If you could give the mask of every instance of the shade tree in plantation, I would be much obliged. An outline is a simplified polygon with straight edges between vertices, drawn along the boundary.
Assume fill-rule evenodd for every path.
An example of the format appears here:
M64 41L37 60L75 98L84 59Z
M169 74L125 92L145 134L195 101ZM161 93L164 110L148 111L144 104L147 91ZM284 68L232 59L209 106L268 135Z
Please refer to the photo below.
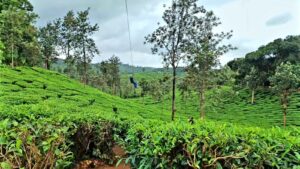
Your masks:
M144 78L142 78L139 83L139 85L141 89L141 96L143 99L143 105L144 103L144 98L149 92L151 88L151 87L148 81Z
M160 88L162 92L161 104L162 106L162 113L164 110L165 102L166 96L168 100L169 99L169 95L171 91L171 83L170 83L172 79L170 78L172 77L167 74L164 74L163 77L158 80L159 82Z
M60 45L65 56L66 56L65 61L65 62L67 65L66 70L65 70L68 75L69 73L69 76L74 76L76 69L75 65L76 63L76 59L74 55L74 51L79 44L76 43L76 34L77 24L76 17L73 11L71 10L63 17L61 26L60 41Z
M162 87L161 86L159 81L157 80L151 80L150 83L150 95L152 96L153 100L155 100L157 102L161 102L163 95Z
M5 46L3 63L8 64L12 66L19 65L30 65L28 66L38 65L40 61L39 57L40 55L39 45L37 42L37 34L38 32L35 26L33 25L37 17L37 15L33 12L33 8L29 1L25 0L15 1L4 0L0 2L0 7L1 11L0 16L0 38L4 45Z
M235 78L237 75L238 74L229 67L230 66L224 65L226 66L221 66L220 69L215 69L215 77L214 84L217 86L233 86L235 83Z
M251 104L254 104L255 98L255 90L261 85L261 81L259 73L255 67L252 67L251 70L247 76L246 74L245 80L249 89L251 90Z
M96 24L92 25L89 21L89 9L86 9L88 10L78 12L77 14L76 21L77 25L76 32L76 38L75 36L76 42L76 47L75 56L77 60L77 68L82 78L82 81L86 84L88 84L88 70L90 66L90 64L92 60L96 54L99 54L99 51L96 45L94 40L91 36L99 30L99 26Z
M260 47L255 51L246 54L245 58L241 58L235 59L231 61L227 64L230 68L239 73L236 77L236 83L241 85L245 85L245 78L249 73L253 65L257 69L259 78L262 80L261 85L266 87L270 85L269 77L270 77L275 73L276 67L282 63L289 62L292 64L300 64L300 35L296 36L288 36L283 39L277 39L271 42L266 45Z
M57 60L57 56L59 55L58 50L59 40L60 20L55 20L57 21L47 23L47 25L41 28L40 27L39 36L39 43L41 47L42 54L44 62L44 66L46 69L50 69L51 63L52 63Z
M289 103L289 96L294 92L300 87L300 66L298 65L294 65L288 62L286 63L281 63L276 69L275 74L271 77L268 79L270 80L274 90L279 94L281 95L281 103L283 114L283 123L284 127L286 127L287 115L287 111Z
M201 15L199 15L194 18L193 27L189 29L190 33L188 34L189 42L187 49L186 47L187 55L187 59L189 64L187 70L189 75L193 80L195 88L199 95L199 105L200 117L203 119L205 116L205 108L206 100L205 93L208 87L212 85L214 72L213 68L218 66L220 56L226 53L230 50L235 49L229 44L225 44L224 40L230 39L232 36L232 31L228 32L224 32L216 33L215 29L221 24L220 19L211 11L202 10L206 11Z
M116 56L114 55L107 60L101 62L99 67L103 78L104 78L107 84L107 86L109 86L112 92L111 93L115 95L117 95L118 91L121 92L120 79L120 74L119 67L121 63L119 58Z
M191 98L192 92L192 86L191 84L193 83L191 78L189 76L185 76L185 77L181 79L177 87L180 93L181 99L184 104L184 109L186 114L187 112L187 101L190 96Z
M149 43L153 45L152 48L152 52L155 54L159 54L163 57L163 61L166 67L172 67L172 112L171 119L174 120L175 116L176 106L175 108L176 90L176 71L179 65L184 58L184 50L189 40L187 34L190 34L189 30L193 23L194 18L199 14L205 12L203 8L197 6L197 0L174 0L170 6L164 12L162 17L163 21L156 30L145 38L146 39L145 43Z
M4 52L2 51L6 48L4 48L4 44L0 41L0 64L1 66L3 59L4 61L4 55L3 54Z
M29 0L1 0L0 5L1 3L0 7L0 11L6 10L12 7L19 8L17 9L28 11L33 11L33 7L31 3L30 4Z

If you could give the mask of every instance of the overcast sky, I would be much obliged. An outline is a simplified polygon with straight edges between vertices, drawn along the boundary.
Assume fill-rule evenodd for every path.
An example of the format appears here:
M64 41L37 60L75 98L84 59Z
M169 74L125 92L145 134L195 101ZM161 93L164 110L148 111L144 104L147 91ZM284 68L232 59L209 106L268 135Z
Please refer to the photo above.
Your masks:
M250 52L267 43L277 38L283 38L289 35L300 35L300 0L199 0L199 3L209 10L213 10L221 20L222 24L219 29L225 31L234 30L233 37L229 42L239 49L231 52L220 58L221 63L224 64L236 57L243 57L246 53ZM91 23L97 23L100 27L100 31L94 35L96 43L101 52L100 56L95 57L93 62L98 62L108 58L114 54L120 57L122 62L131 64L128 36L125 5L124 0L30 0L39 16L37 23L38 26L43 26L49 21L64 16L70 10L76 11L91 8L90 15ZM150 46L143 44L145 35L153 32L157 27L157 22L161 21L161 17L164 11L163 4L169 5L172 0L128 0L129 16L133 46L133 64L143 66L162 67L162 61L161 56L151 54Z

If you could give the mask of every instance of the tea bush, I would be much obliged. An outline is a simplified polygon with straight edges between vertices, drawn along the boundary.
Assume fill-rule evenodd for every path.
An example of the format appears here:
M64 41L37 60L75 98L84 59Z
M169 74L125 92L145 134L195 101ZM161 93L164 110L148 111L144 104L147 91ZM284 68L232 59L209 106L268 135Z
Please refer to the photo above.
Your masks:
M123 145L127 152L128 158L122 159L131 164L131 168L179 168L295 168L300 168L300 128L281 129L277 128L264 129L253 127L236 126L231 124L206 121L196 121L194 125L187 123L187 119L171 122L167 121L170 117L165 113L160 113L160 107L148 105L147 108L130 100L125 100L100 92L95 89L81 84L62 75L38 68L23 67L12 69L0 66L0 168L6 169L15 168L37 169L44 168L72 168L78 161L91 158L98 158L111 164L115 160L112 148L116 143ZM117 108L117 113L114 113L114 108Z
M126 138L123 140L128 152L129 157L127 161L136 168L191 168L195 169L202 168L295 168L300 168L300 129L292 129L289 131L285 131L278 128L267 129L253 128L248 128L237 126L230 124L219 124L211 122L207 122L199 121L193 125L181 122L169 123L148 120L132 124L128 129Z

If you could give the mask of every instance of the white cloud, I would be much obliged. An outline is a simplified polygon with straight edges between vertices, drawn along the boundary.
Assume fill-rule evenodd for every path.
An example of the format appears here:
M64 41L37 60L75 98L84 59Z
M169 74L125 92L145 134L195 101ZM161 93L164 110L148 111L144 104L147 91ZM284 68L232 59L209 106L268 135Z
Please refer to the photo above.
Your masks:
M242 57L247 53L257 49L260 46L272 41L277 38L283 38L288 35L293 35L300 34L300 0L200 0L199 3L203 3L205 7L212 10L221 18L222 24L218 30L226 31L233 30L233 37L229 42L239 49L231 52L220 58L221 63L224 64L236 57ZM94 59L94 62L98 62L115 54L120 57L122 62L131 64L130 57L126 17L124 0L99 0L95 1L89 0L71 0L63 0L52 0L50 4L49 1L33 0L29 0L33 3L36 12L41 16L38 21L38 25L42 25L49 21L62 16L70 9L81 10L91 7L91 19L92 23L98 23L101 31L94 35L97 45L101 52L101 56ZM162 66L160 56L152 55L149 45L143 45L144 37L148 34L154 31L157 27L157 22L161 21L161 17L164 11L163 4L170 4L171 0L128 0L129 15L133 47L134 65L149 66L153 66L157 67ZM272 26L268 26L267 22L281 15L289 15L290 19L286 22Z
M221 25L220 29L225 30L234 30L234 35L231 41L232 44L239 48L237 51L231 52L221 57L221 63L224 64L229 60L235 57L243 57L247 53L257 49L260 46L272 41L277 38L283 38L289 35L293 35L300 34L300 17L299 13L300 9L300 1L296 0L246 0L235 0L214 9L215 13L220 17L223 24ZM283 13L288 14L292 17L289 22L277 26L271 27L266 24L270 19L275 17Z

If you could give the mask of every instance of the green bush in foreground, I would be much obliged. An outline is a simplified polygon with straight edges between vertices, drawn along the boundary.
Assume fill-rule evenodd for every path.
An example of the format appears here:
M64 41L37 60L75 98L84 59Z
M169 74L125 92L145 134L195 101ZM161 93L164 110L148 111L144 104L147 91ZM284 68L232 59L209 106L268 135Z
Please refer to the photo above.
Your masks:
M99 158L108 162L112 162L114 155L111 150L113 146L117 142L123 145L128 154L127 162L131 164L132 168L245 168L300 168L300 133L299 129L284 130L277 128L269 129L249 128L245 128L227 124L218 124L211 122L198 121L193 125L182 122L177 122L171 123L154 120L131 119L133 120L118 119L90 114L79 116L61 115L50 117L44 117L29 115L10 116L0 121L0 163L2 168L71 168L77 160L93 158ZM88 142L93 146L88 146Z
M125 145L128 151L129 157L128 159L132 165L137 168L229 168L300 168L300 131L296 129L290 131L286 131L276 128L266 130L257 128L243 128L228 124L219 124L208 122L204 122L200 121L193 125L180 122L171 123L167 123L155 121L143 121L145 122L136 123L129 128L125 140Z

